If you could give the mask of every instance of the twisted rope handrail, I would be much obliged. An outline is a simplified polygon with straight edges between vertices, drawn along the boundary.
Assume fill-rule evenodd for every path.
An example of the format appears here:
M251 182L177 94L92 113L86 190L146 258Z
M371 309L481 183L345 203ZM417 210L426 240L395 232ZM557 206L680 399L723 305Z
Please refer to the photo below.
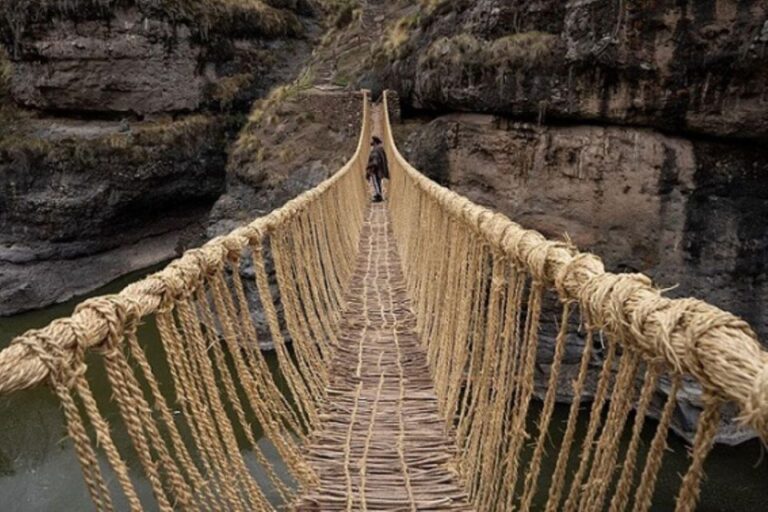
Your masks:
M555 287L564 298L584 304L594 327L610 326L621 331L623 341L641 350L650 357L662 360L680 373L688 373L695 377L708 392L738 405L740 413L738 420L755 429L768 442L768 354L747 322L728 312L698 299L671 299L663 296L663 291L654 286L650 278L642 274L618 274L607 272L601 259L593 254L581 252L569 244L548 240L538 231L524 228L504 215L473 203L468 199L432 181L410 165L397 149L387 116L385 126L385 143L393 159L415 185L435 199L445 213L462 222L479 234L490 246L501 251L513 262L532 273L535 279Z
M281 207L225 235L212 239L200 248L190 250L162 270L128 286L110 299L116 309L129 309L139 318L155 313L169 300L182 294L184 290L191 290L201 277L224 268L230 255L239 254L248 246L261 240L273 230L301 212L331 189L334 184L351 172L362 173L365 160L369 129L368 92L363 90L364 112L358 144L354 155L339 171L315 187L290 200ZM108 336L108 324L103 315L98 313L95 307L80 307L71 317L57 320L35 333L51 339L65 353L73 354L77 346L86 350L101 344ZM45 380L49 372L45 363L21 341L27 333L14 339L8 347L0 351L0 395L35 386Z
M550 511L603 510L607 501L612 512L626 509L633 502L635 512L648 511L652 502L682 377L689 375L701 386L701 409L692 446L690 463L680 485L676 501L677 512L693 510L698 502L705 461L718 431L723 404L731 401L738 407L738 421L753 428L764 441L768 441L768 355L746 322L698 299L666 299L646 275L607 273L599 257L580 252L569 243L550 240L427 179L403 158L395 144L387 115L383 134L392 169L391 201L392 222L410 294L414 299L422 342L428 352L431 372L447 428L456 430L457 464L474 507L491 511L543 509ZM647 456L639 450L645 419L660 376L667 374L672 383ZM545 461L552 436L555 405L561 392L570 393L572 403L552 474L547 476ZM575 442L581 400L587 395L588 374L596 380L586 433L580 443ZM575 380L567 381L566 346L581 333L584 342ZM605 335L604 352L593 359L595 337ZM546 504L536 504L537 492L547 486ZM620 442L631 420L630 443L624 448ZM537 392L543 403L538 413L531 403ZM540 351L547 336L555 334L552 346ZM590 372L591 362L602 362L600 372ZM633 483L641 467L640 485L633 493ZM548 320L559 299L560 315ZM578 466L566 480L569 462ZM571 310L581 311L577 322ZM524 448L533 439L532 452ZM634 420L627 419L634 406Z

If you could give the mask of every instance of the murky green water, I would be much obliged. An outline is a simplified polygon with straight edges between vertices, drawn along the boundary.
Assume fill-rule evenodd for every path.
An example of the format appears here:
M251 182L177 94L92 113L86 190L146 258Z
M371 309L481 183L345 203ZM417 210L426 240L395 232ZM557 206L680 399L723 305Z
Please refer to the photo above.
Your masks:
M705 463L706 478L701 489L701 500L697 510L709 512L725 512L768 511L768 458L763 456L763 449L759 441L753 440L734 447L716 445ZM688 468L688 446L682 439L673 435L668 439L669 446L657 481L652 510L661 512L674 510L674 501L680 485L681 478ZM551 475L554 471L559 447L568 417L569 407L565 405L557 405L549 431L550 439L549 449L543 461L541 475ZM649 418L645 423L642 435L642 442L638 460L644 461L658 422ZM588 408L583 408L577 425L576 442L573 446L580 446L586 432L589 415ZM539 403L535 403L529 416L528 432L536 432L536 422L540 409ZM570 482L578 467L573 451L565 483ZM540 490L535 501L534 509L542 509L546 502L546 486L544 491ZM629 442L630 433L627 427L622 440L622 454ZM522 458L528 458L532 450L530 446ZM635 417L629 417L627 424L632 425ZM638 474L633 486L640 484ZM624 462L619 458L616 465L621 466Z
M0 511L8 512L92 510L91 505L72 446L66 438L62 415L57 400L47 388L43 387L0 399ZM761 443L754 441L736 447L716 446L706 463L707 478L702 487L701 511L768 511L768 457L763 457ZM126 434L120 427L119 415L115 405L109 399L109 385L96 357L90 359L89 379L105 416L116 428L114 437L120 451L126 455L141 498L148 505L152 504L150 487L140 474ZM672 510L681 475L687 468L687 445L673 437L658 482L654 510L663 511ZM56 318L70 314L82 297L67 303L9 318L0 318L0 348L7 346L12 338L28 329L42 326ZM157 332L151 322L141 327L140 338L160 382L171 382ZM551 474L568 412L568 406L558 406L550 430L551 443L541 474ZM154 268L147 271L131 274L99 290L95 294L114 293ZM262 447L280 472L284 474L274 449L262 439ZM645 428L643 449L647 449L656 423L648 421ZM266 478L250 456L247 460L258 480ZM580 425L581 435L586 427L586 411ZM115 482L111 481L116 497L121 496ZM270 353L267 358L274 369L276 362ZM540 506L545 497L540 493L536 502ZM117 501L117 509L125 509L125 503ZM538 414L535 408L533 418Z
M72 445L67 438L58 400L46 386L0 398L0 512L59 511L92 510L91 504ZM110 398L110 387L99 357L95 354L88 358L88 378L102 414L113 427L113 438L129 467L140 498L150 511L153 507L152 492L140 469L140 465L131 447L129 437L122 424L117 406ZM66 303L8 318L0 318L0 348L6 347L15 336L29 329L43 326L57 318L71 314L77 304L82 301L82 296ZM167 386L172 380L154 322L149 321L140 327L139 337L163 392L172 408L174 402ZM154 268L126 276L97 291L93 295L116 293L130 283L154 270ZM106 462L102 459L102 468L110 486L117 510L126 510L127 506ZM286 473L273 446L255 431L261 448L276 467L277 472L287 481ZM266 476L246 449L246 460L257 480L267 482ZM284 385L277 372L277 362L273 353L267 353L267 361L278 376L278 385ZM247 441L242 432L235 430L242 447L247 447ZM278 496L269 496L276 502ZM248 418L256 425L255 418ZM189 434L182 429L182 435Z

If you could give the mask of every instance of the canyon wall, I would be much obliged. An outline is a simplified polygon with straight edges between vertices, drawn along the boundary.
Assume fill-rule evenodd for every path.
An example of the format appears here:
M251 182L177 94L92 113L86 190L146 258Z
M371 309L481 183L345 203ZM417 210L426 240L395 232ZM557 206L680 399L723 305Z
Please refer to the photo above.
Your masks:
M200 242L211 206L225 190L227 150L252 102L276 84L291 78L309 53L310 43L303 35L313 23L308 3L295 1L279 4L188 1L172 12L170 3L143 1L80 0L64 4L28 0L0 2L0 33L10 65L2 88L0 140L0 316L59 302L91 290L123 274L175 257L186 244Z
M717 136L764 137L768 131L768 93L765 86L768 76L768 5L760 1L720 0L660 0L650 3L542 0L533 2L484 0L439 2L432 12L408 18L409 38L389 53L388 61L380 70L387 85L395 88L412 108L432 110L465 110L561 121L641 125L667 130L691 132Z
M768 234L762 221L768 217L768 148L748 142L726 144L712 140L697 140L662 134L651 130L612 126L539 126L488 115L458 114L443 116L414 131L404 145L411 161L428 175L478 203L497 209L525 226L534 227L552 239L567 236L579 247L597 253L613 271L647 273L672 296L697 296L749 319L756 330L768 335L766 270L768 249Z

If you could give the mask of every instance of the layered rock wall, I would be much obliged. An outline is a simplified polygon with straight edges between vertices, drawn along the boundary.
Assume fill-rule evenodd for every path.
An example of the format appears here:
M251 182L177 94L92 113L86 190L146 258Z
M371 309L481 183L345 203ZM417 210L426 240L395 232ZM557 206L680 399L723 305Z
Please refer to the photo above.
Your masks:
M559 238L567 234L578 247L599 254L610 270L649 273L661 287L675 287L671 296L698 296L748 319L764 340L768 339L766 260L768 249L768 232L762 220L768 217L768 150L760 144L743 141L737 144L664 135L651 130L604 126L537 126L486 115L461 114L441 117L413 134L406 146L413 163L433 177L476 202L500 210L519 223L539 230L550 237Z
M55 23L35 23L29 25L24 38L17 42L14 51L15 68L11 88L14 99L25 106L44 110L149 113L196 110L202 105L206 80L199 70L203 48L193 42L190 27L174 26L169 21L147 18L136 9L120 9L109 23L99 20L74 21L65 19Z
M309 43L296 37L304 30L296 13L312 14L305 2L286 2L277 7L255 2L185 0L176 6L145 0L75 0L71 3L49 3L36 0L0 1L0 38L5 44L11 66L0 107L4 122L0 128L0 316L35 308L87 292L123 274L174 257L187 241L198 241L212 205L225 190L226 151L252 101L275 83L291 76L309 54Z
M658 1L653 3L609 2L595 0L518 2L482 1L443 1L433 13L421 16L409 39L380 71L385 83L398 90L411 106L418 109L480 111L536 118L638 125L723 136L754 137L768 134L768 6L759 1L715 0Z

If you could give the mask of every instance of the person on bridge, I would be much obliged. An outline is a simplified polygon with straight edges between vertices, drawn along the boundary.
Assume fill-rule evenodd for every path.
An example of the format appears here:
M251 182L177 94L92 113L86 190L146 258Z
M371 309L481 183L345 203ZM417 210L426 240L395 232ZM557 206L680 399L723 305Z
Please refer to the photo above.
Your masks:
M372 148L367 165L366 172L366 178L371 184L373 191L373 202L379 202L383 201L382 183L382 179L389 179L389 173L387 157L386 153L383 147L382 141L378 136L373 136L371 144Z

